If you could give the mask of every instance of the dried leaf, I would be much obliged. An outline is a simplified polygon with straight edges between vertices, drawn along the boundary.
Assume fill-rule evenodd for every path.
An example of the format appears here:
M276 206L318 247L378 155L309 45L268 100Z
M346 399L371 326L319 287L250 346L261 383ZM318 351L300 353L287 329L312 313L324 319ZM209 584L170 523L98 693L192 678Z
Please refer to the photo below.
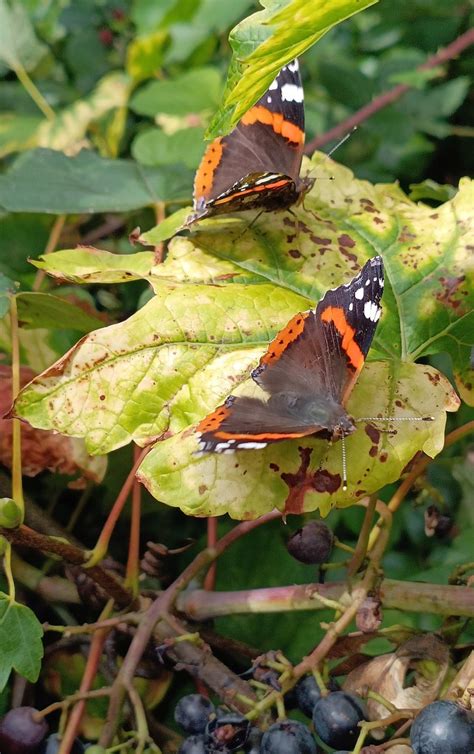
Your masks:
M46 469L64 474L78 476L69 486L75 488L82 488L89 479L97 483L103 480L107 463L106 457L102 456L93 457L88 455L83 441L61 435L53 431L35 429L27 424L22 424L21 432L22 446L22 473L27 476L35 476ZM0 462L10 469L12 460L12 420L4 417L10 409L12 402L12 389L11 370L9 366L0 365ZM36 375L29 367L21 367L20 386L26 385Z

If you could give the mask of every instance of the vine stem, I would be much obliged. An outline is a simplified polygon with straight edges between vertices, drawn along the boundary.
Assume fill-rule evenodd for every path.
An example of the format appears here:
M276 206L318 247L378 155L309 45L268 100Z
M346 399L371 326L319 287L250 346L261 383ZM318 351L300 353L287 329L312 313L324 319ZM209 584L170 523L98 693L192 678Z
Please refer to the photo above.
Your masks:
M141 509L141 485L135 476L133 483L132 492L132 503L129 546L128 556L126 569L125 586L131 590L136 598L139 592L139 557L140 535ZM137 468L137 463L142 461L142 457L139 447L135 445L134 450L134 468Z
M115 501L104 525L94 548L90 551L88 560L83 567L90 568L98 564L106 555L112 534L119 517L124 507L128 497L135 483L136 479L135 475L138 468L151 447L147 445L138 455L135 459L132 467Z
M24 521L25 511L25 507L23 494L22 477L21 436L21 426L19 418L12 418L12 497L20 510L21 514L21 521ZM20 351L18 318L17 303L16 296L13 295L10 300L10 317L11 337L12 359L12 404L15 401L20 391Z
M217 517L209 517L207 520L207 547L211 548L215 547L217 540ZM204 583L204 589L212 592L215 588L217 564L215 560L210 566L205 576Z
M305 154L310 154L320 147L331 141L339 139L380 110L393 103L412 88L409 84L400 84L380 95L349 117L333 128L311 140L305 147ZM474 28L471 28L447 46L429 58L415 70L422 71L431 69L455 57L474 43Z
M51 229L46 246L42 255L46 255L54 251L59 241L59 239L63 230L66 219L66 215L63 214L56 217ZM39 291L47 273L41 269L37 271L34 282L32 287L33 291Z
M392 514L396 512L415 482L433 460L433 459L423 454L415 461L412 469L400 485L392 497L388 504L388 509ZM474 431L474 420L473 420L457 428L447 435L445 439L444 448L449 447L460 439ZM375 525L369 537L368 550L370 551L375 545L379 536L381 520L379 520Z
M105 641L110 630L109 628L101 628L96 631L92 638L86 664L79 688L79 694L87 694L90 690L98 671ZM66 727L59 747L58 754L70 754L81 721L85 711L86 703L86 699L84 698L76 702L68 719ZM100 615L100 619L104 619L108 618L113 608L113 600L109 600L107 604Z
M56 118L54 111L33 82L26 70L21 64L17 63L14 67L14 71L22 85L40 110L50 122Z
M243 522L237 525L219 540L214 548L207 548L199 553L196 557L168 588L157 597L143 617L128 650L112 688L106 722L101 735L99 743L106 748L111 744L119 722L119 715L128 689L131 685L138 664L152 635L156 623L170 612L179 594L190 582L193 578L218 557L233 543L238 539L254 529L276 518L282 517L280 511L273 511L256 520Z
M294 585L236 591L212 592L197 590L182 594L177 601L178 610L192 620L205 621L219 617L232 615L269 614L293 611L318 611L328 606L339 609L344 606L344 601L347 594L347 582L332 582L327 584L316 584ZM419 582L407 582L387 579L380 582L379 593L383 606L388 609L399 609L407 612L426 613L448 616L454 614L466 617L474 617L474 590L467 586L454 586L446 584L435 584Z
M21 525L14 529L0 528L0 534L13 544L23 547L27 547L48 555L55 554L67 562L77 566L84 566L88 554L78 547L61 538L41 534L25 525ZM133 608L134 601L133 596L114 575L99 566L95 566L87 570L87 575L106 591L120 607Z

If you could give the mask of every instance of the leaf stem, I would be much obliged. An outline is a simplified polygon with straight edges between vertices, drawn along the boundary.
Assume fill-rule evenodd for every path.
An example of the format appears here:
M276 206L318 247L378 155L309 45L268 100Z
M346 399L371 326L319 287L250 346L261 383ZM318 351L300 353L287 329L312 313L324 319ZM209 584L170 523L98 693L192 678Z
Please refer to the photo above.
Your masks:
M152 446L148 446L141 450L132 467L114 503L107 519L104 525L94 548L90 551L88 560L84 565L85 568L90 568L98 564L104 558L107 553L110 540L119 517L124 507L130 492L136 480L135 476L137 469Z
M51 121L56 118L54 111L38 89L23 66L19 63L17 63L14 68L15 73L24 88L46 118Z
M23 495L22 476L21 437L21 426L19 418L12 418L12 497L17 505L21 512L21 520L24 521L25 507ZM12 403L15 401L20 391L20 350L18 321L17 304L16 297L13 295L10 300L10 319L11 335L12 357Z
M11 558L12 560L12 550L11 543L7 542L3 558L3 567L5 575L7 580L8 586L8 595L11 602L15 601L16 594L15 589L15 583L13 578L12 567Z
M82 694L89 692L98 672L104 644L110 629L108 628L101 628L96 631L92 638L86 663L82 679L80 684L79 693ZM58 754L70 754L72 748L86 707L86 699L82 699L77 701L70 714L58 752ZM100 619L104 619L108 618L113 608L113 600L110 599L100 615Z
M42 255L46 255L53 252L57 245L66 221L66 215L63 214L56 217L50 231L47 243ZM38 270L32 287L33 291L38 291L41 287L43 281L46 276L46 272L43 270Z
M133 483L132 492L132 503L129 546L128 557L126 569L125 586L131 590L136 598L139 592L139 557L140 535L141 503L141 485L135 476ZM137 462L141 462L143 454L138 446L134 446L134 468L136 468Z

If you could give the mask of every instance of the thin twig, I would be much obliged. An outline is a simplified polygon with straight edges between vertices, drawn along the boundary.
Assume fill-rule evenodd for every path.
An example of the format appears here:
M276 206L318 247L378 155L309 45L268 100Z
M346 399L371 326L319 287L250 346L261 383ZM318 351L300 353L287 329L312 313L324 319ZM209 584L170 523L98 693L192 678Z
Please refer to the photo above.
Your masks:
M413 87L407 84L400 84L377 97L371 102L363 107L351 116L333 128L311 140L305 147L305 154L311 154L317 149L331 141L339 139L354 128L365 121L377 112L396 101ZM447 46L429 58L415 70L421 71L431 69L454 58L474 43L474 29L471 28Z
M13 544L19 546L30 548L48 555L52 554L57 555L66 562L78 566L84 566L88 554L83 550L65 540L41 534L26 526L22 525L15 529L0 528L0 534ZM117 578L108 571L99 566L95 566L87 570L87 575L106 591L114 600L119 607L133 607L134 600L133 596L121 583Z
M130 686L138 664L153 633L155 626L160 619L171 611L179 593L207 566L225 551L233 542L259 526L281 516L280 511L273 511L259 519L240 523L217 542L215 548L208 548L200 552L196 557L178 577L152 604L143 617L132 641L119 672L114 682L110 700L106 723L101 734L100 745L107 747L113 739L119 722L119 713L125 697L126 691ZM187 644L183 641L182 648Z

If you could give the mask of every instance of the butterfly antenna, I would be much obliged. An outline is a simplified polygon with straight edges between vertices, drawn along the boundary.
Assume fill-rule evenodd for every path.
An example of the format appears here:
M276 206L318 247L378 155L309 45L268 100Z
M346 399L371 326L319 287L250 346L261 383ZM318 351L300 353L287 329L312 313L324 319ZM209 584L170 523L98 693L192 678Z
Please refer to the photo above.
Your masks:
M425 417L359 417L353 420L356 422L368 421L377 422L396 422L411 421L415 422L417 421L421 422L428 421L434 421L434 417L430 416Z
M354 126L349 132L345 134L343 138L337 142L335 146L327 153L328 158L329 157L340 147L350 138L357 129L357 126Z
M342 471L343 483L342 487L343 491L347 491L347 462L346 449L345 436L343 435L341 439L342 457Z

